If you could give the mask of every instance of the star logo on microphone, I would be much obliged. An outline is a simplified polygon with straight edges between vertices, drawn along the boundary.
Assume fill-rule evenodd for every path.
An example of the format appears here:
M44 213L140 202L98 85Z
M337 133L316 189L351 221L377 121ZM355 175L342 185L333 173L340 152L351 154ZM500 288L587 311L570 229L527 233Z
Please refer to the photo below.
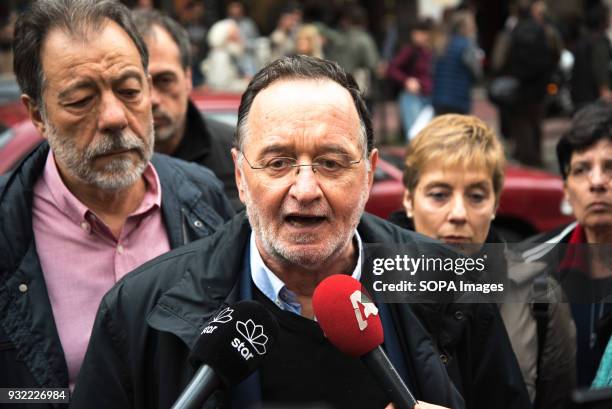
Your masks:
M242 336L252 347L259 355L264 355L266 352L266 344L269 338L264 334L262 325L255 324L253 320L250 319L245 322L239 321L236 324L236 329Z
M234 311L234 310L229 307L227 307L218 313L216 317L211 321L209 325L216 323L224 324L232 320L233 319L231 315Z

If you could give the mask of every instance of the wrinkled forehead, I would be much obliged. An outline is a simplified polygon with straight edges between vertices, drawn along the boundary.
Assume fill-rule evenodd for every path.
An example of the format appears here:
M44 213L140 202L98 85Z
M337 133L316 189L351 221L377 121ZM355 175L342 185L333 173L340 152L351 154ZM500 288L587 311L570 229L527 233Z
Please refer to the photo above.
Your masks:
M612 160L612 141L609 136L608 138L603 138L599 140L595 143L581 150L576 150L572 152L570 160L570 164L575 162L607 160Z
M247 125L248 130L246 146L263 149L267 144L283 142L289 145L315 146L324 143L333 143L343 145L349 150L357 151L362 148L359 116L348 90L331 80L290 79L277 81L262 91L255 97L248 116Z

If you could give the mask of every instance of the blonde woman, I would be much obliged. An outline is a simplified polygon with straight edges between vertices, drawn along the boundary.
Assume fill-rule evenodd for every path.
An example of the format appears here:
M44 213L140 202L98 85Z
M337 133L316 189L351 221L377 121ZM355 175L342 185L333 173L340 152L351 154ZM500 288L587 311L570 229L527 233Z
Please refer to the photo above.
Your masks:
M503 241L491 228L504 182L505 157L503 147L494 132L484 123L474 116L447 114L436 118L416 136L408 146L404 174L405 191L403 215L394 215L393 221L423 234L463 249L476 250L485 243L499 243ZM513 407L502 400L515 398L506 388L518 387L515 382L523 383L518 374L506 371L516 369L516 362L508 343L508 334L531 400L539 408L561 407L575 381L574 368L575 349L573 324L567 304L548 304L547 316L544 321L547 328L546 344L538 349L537 324L529 303L517 303L498 306L491 304L464 304L453 308L465 308L464 330L460 331L446 311L443 318L430 313L426 320L440 320L437 338L441 349L461 346L471 337L471 348L456 349L464 353L457 357L460 372L465 373L476 368L481 375L473 379L463 378L464 388L470 388L489 397L490 407ZM519 291L527 300L532 281L519 279L503 270L513 291ZM505 250L501 244L487 249L501 268L506 271ZM494 322L500 321L500 313L506 326L494 327ZM496 355L491 354L491 348L497 348Z

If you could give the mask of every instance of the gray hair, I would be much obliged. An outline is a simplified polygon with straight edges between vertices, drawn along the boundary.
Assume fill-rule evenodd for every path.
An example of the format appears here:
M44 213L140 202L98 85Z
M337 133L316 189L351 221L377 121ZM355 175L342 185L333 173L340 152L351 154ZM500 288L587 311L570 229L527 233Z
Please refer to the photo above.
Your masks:
M248 133L247 121L249 112L253 102L258 93L277 81L287 79L311 79L316 80L327 79L337 83L348 91L354 103L360 119L361 141L364 148L364 154L366 158L372 150L374 145L372 122L363 98L358 86L352 75L348 73L336 63L328 60L302 55L281 58L271 63L258 72L252 79L242 97L238 113L238 123L235 134L234 145L238 150L242 151L245 138Z
M14 59L13 65L15 74L22 91L35 101L39 107L43 110L42 95L44 84L44 76L41 56L42 46L46 36L53 29L58 28L69 34L84 37L102 28L109 20L114 22L124 29L134 43L140 55L143 68L146 73L148 65L148 53L145 43L136 28L132 19L130 10L119 2L111 0L39 0L32 3L27 10L19 15L15 27L15 32L13 45Z
M158 26L168 32L179 49L181 66L185 69L190 68L192 59L191 52L191 46L188 33L180 24L167 15L159 11L151 9L139 9L132 12L135 24L141 36L146 37L150 35L154 25Z

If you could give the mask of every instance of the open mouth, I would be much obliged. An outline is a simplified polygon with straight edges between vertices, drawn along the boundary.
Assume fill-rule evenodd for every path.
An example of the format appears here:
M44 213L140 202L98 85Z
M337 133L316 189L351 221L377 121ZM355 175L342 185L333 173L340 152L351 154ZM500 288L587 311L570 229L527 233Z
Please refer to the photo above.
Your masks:
M310 215L289 215L285 217L285 221L292 226L297 227L314 227L324 222L327 218L322 216Z

